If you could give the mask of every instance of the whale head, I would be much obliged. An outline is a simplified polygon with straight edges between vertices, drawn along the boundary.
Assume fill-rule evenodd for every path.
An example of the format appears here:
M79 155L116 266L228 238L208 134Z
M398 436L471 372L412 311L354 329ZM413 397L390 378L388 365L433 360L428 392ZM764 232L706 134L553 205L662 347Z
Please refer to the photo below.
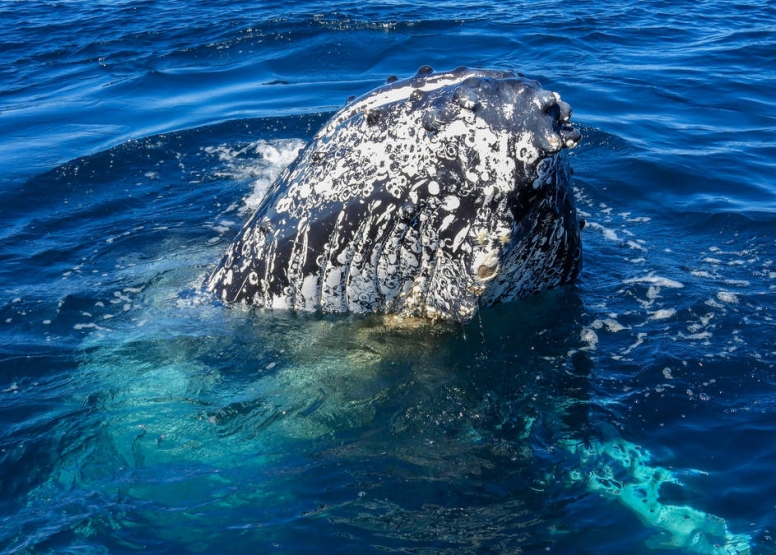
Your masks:
M386 84L348 102L316 135L270 189L262 203L207 282L222 300L266 307L333 312L373 312L468 321L481 306L508 301L572 281L581 270L581 223L576 213L566 150L578 144L581 134L570 125L571 107L556 93L544 90L537 82L510 71L460 68L439 74L424 66L416 75L404 80L389 78Z

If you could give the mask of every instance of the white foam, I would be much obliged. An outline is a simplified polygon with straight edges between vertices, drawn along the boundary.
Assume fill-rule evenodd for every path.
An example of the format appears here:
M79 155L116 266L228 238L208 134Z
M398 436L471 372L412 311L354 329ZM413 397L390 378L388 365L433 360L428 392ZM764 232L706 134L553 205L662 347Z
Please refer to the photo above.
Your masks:
M620 353L623 355L627 355L631 352L636 348L644 343L644 338L648 335L645 333L637 333L636 341L627 348Z
M647 298L653 301L658 298L660 298L660 292L661 290L659 286L654 285L650 285L646 294Z
M684 286L681 282L667 278L651 274L646 276L626 279L622 283L626 285L638 283L647 284L652 284L660 287L675 288L683 288Z
M675 316L677 312L676 309L671 308L669 309L661 309L654 312L650 315L650 319L658 320L671 318Z
M592 328L583 328L580 334L580 338L582 342L588 344L580 349L582 350L595 350L598 342L598 336Z
M259 141L255 142L255 152L261 156L255 163L254 170L260 171L260 176L254 181L252 193L245 198L244 206L240 211L253 211L258 207L270 185L274 182L286 167L294 161L306 143L300 139L288 139L272 141Z
M102 327L94 323L81 323L73 325L73 329L78 330L90 329L94 329L100 331L112 331L108 328Z
M257 208L269 187L289 164L295 160L299 152L306 144L302 139L293 139L259 140L237 147L226 145L202 148L204 152L218 157L223 166L217 173L222 176L237 180L254 179L252 186L252 191L244 200L242 206L233 205L228 208L227 212L236 208L241 212L252 212Z
M707 331L708 332L702 332L689 335L685 335L681 333L679 335L682 339L691 340L707 340L712 337L712 333Z
M717 292L716 298L722 302L729 303L737 303L739 299L736 294L725 290Z
M640 250L648 250L642 245L641 245L639 241L627 241L627 243L626 243L630 248Z
M596 319L591 323L591 327L597 330L606 327L607 330L614 333L627 329L627 328L612 318L602 319Z
M615 230L605 227L599 223L593 222L587 222L586 227L590 229L594 229L601 232L606 239L613 241L620 242L621 239Z

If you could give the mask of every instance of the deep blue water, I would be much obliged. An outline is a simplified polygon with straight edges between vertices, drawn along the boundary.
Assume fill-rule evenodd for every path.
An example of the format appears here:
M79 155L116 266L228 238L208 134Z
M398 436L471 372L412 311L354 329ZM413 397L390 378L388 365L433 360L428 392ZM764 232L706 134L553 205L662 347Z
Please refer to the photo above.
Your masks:
M776 553L776 7L770 2L535 2L531 3L411 2L171 2L166 1L0 2L0 548L3 553L505 553L644 554L663 543L680 553ZM442 71L462 65L517 69L571 103L585 140L572 154L579 209L588 221L583 232L585 267L578 283L519 302L487 309L468 326L391 330L376 319L253 312L220 306L202 288L203 281L246 219L263 189L349 95L366 92L392 74L408 76L424 63ZM628 484L660 490L646 505L666 509L663 520L625 499Z

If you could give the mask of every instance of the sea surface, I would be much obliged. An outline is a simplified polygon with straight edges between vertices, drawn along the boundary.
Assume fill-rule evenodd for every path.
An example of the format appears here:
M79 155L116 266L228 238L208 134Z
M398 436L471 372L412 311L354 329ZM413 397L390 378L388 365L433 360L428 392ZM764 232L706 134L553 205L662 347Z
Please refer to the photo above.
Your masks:
M2 1L0 5L0 550L4 554L189 554L340 553L519 554L776 553L776 6L772 1L558 1L216 2L144 0ZM570 103L584 140L571 154L578 208L584 216L584 269L577 283L517 302L484 309L470 324L388 328L380 318L263 312L224 307L202 288L204 281L273 180L348 96L363 94L392 75L408 77L424 64L442 71L465 65L521 71Z

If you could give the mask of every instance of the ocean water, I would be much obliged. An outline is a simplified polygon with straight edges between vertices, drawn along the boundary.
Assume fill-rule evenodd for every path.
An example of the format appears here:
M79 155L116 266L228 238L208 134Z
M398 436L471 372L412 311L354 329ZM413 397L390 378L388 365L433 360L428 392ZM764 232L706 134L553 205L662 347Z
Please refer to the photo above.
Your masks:
M770 2L458 2L269 2L43 1L0 2L0 489L0 550L4 553L370 553L467 554L776 553L776 7ZM274 178L346 98L382 84L388 75L409 76L425 63L440 71L469 64L521 71L571 103L584 140L571 154L578 208L588 222L583 232L585 267L577 283L514 303L487 308L467 326L386 327L378 318L262 312L223 307L203 289L203 282Z

